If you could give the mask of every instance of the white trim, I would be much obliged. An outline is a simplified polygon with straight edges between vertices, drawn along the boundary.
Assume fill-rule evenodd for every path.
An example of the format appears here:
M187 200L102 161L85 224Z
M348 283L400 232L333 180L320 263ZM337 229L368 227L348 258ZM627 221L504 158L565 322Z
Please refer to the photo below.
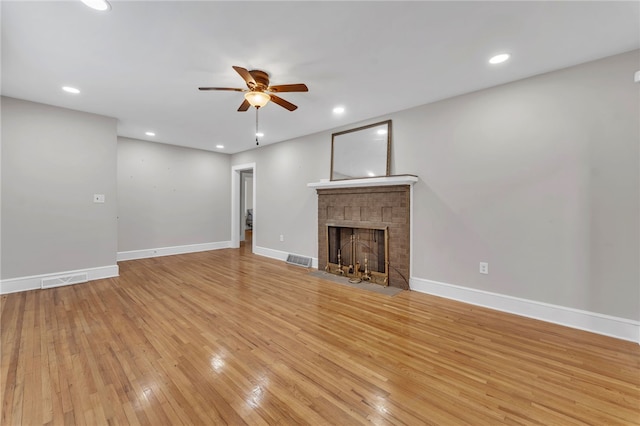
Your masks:
M289 254L292 254L297 256L308 257L308 256L295 253L286 252L278 250L271 249L263 247L255 247L254 255L255 254L270 258L283 261L287 261L286 260ZM318 267L318 259L312 257L312 263L311 267L317 269Z
M221 242L216 242L196 244L178 246L147 249L118 252L117 255L117 261L123 261L172 255L181 254L200 252L205 251L222 249L231 247L231 241L223 241Z
M375 186L407 185L412 185L418 181L418 177L413 175L402 175L398 176L392 176L368 178L331 181L308 183L307 186L311 188L319 189L340 188L368 187Z
M409 223L410 221L409 228L409 277L413 277L414 253L414 201L415 203L414 194L414 187L412 184L410 187L410 196Z
M254 231L256 228L255 223L256 225L256 205L257 183L257 171L255 163L251 163L252 167L252 188L253 186L252 195L252 253L256 252L255 251L256 245L256 234Z
M31 290L42 289L42 280L53 279L70 275L83 274L87 274L88 281L115 277L119 277L119 268L117 264L107 266L59 272L53 273L13 278L0 281L0 294L5 294Z
M629 341L640 343L640 321L631 320L582 310L530 300L454 285L420 278L413 277L409 280L411 290L434 295L471 304L557 324Z

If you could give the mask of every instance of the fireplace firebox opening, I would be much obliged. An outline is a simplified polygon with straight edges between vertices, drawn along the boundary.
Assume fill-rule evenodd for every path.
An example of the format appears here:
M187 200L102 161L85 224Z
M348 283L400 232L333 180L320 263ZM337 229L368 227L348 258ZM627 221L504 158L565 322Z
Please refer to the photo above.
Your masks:
M378 228L367 228L339 226L327 225L327 264L324 271L334 274L347 277L351 283L365 281L385 286L389 286L389 252L388 227Z

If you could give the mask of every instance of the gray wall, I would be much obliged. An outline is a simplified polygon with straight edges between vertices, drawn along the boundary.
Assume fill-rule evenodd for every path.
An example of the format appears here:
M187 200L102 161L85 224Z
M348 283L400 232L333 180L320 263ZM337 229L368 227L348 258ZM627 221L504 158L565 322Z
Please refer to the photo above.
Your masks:
M6 97L2 97L2 146L1 183L2 205L1 209L2 279L6 279L97 267L116 265L117 226L116 221L116 119ZM106 195L105 204L94 204L92 196L97 193Z
M397 170L418 174L422 180L416 186L416 217L414 233L414 276L530 299L633 319L639 318L639 151L639 128L638 85L633 84L633 73L638 67L638 51L626 54L411 110L393 117L395 134L394 161ZM489 261L490 275L478 275L478 261ZM413 143L402 143L418 136Z
M245 211L253 208L253 174L252 173L245 175L244 180Z
M307 188L307 183L316 182L321 178L328 178L329 172L330 151L326 134L317 134L294 140L266 146L232 156L232 165L256 162L255 176L257 181L254 189L256 200L253 237L256 246L280 251L317 257L317 202L314 190ZM284 235L284 243L279 240L279 235Z
M124 138L118 138L118 252L226 241L230 241L230 155Z
M355 127L389 118L393 119L392 174L416 174L421 179L414 187L413 277L635 320L640 319L640 199L640 134L639 85L633 83L633 73L639 68L640 52L635 51L385 116L349 126ZM305 184L329 177L331 130L232 156L232 164L257 163L257 221L254 237L258 246L317 257L316 193ZM479 275L478 262L489 261L490 275ZM278 242L278 234L285 234L285 242Z

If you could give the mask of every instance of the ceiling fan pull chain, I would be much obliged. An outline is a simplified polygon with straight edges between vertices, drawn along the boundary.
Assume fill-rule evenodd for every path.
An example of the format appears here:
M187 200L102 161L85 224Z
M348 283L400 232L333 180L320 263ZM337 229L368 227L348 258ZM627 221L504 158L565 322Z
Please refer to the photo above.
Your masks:
M256 145L259 145L258 136L259 129L258 124L258 112L260 107L256 107Z

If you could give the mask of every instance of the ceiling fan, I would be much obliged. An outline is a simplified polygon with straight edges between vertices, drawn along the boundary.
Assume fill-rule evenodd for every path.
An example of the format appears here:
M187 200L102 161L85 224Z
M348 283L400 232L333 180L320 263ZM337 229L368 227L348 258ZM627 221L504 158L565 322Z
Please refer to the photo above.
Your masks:
M265 72L261 70L254 70L248 71L247 69L237 66L232 67L245 81L247 85L247 89L235 88L213 87L198 87L202 91L212 90L235 91L244 92L245 99L237 110L241 112L247 111L251 105L259 109L271 101L290 111L297 109L297 106L279 97L274 93L289 92L308 92L308 87L304 84L289 84L269 86L269 75Z

